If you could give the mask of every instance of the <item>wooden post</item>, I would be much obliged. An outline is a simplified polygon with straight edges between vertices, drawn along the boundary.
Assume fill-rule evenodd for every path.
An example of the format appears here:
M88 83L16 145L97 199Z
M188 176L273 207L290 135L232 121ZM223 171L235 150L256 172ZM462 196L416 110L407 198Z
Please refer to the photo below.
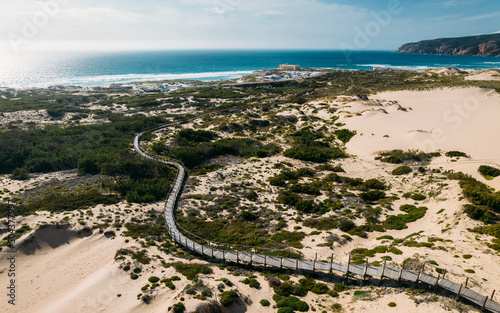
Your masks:
M333 269L333 256L334 256L332 252L331 260L330 273L331 276Z
M225 254L225 250L222 250L223 254L223 263L226 263Z
M267 264L267 255L264 254L264 260L265 258L264 263L264 268L266 268Z
M434 293L436 293L438 284L440 279L440 275L442 274L438 274L438 276L436 282L434 286Z
M251 250L250 257L250 261L249 265L251 266L253 261L253 253Z
M214 257L214 250L211 246L211 242L209 240L209 246L211 249L211 256L213 260Z
M488 296L487 295L481 307L481 311L484 311L485 307L486 304L488 300Z
M420 280L420 278L425 266L425 264L424 264L421 269L419 273L415 282L415 288L417 288L419 280Z
M315 266L317 258L317 254L316 252L315 257L313 264L313 273L315 270Z
M349 254L348 262L347 267L346 275L345 284L348 285L348 281L349 273L350 263L351 255Z
M469 277L466 278L465 287L467 288L468 283L469 279Z
M385 273L386 265L386 261L388 260L384 259L384 263L381 275L381 281L383 278Z
M296 271L298 271L298 261L300 260L296 259Z
M190 248L188 246L188 241L187 237L185 237L186 241L185 239L185 244L186 248Z
M461 291L463 286L463 284L461 284L456 297L455 300L458 300L460 296Z
M280 261L280 269L282 269L283 265L283 256Z
M492 301L495 294L495 290L494 289L490 298Z
M402 274L404 270L404 264L403 262L402 267L400 271L397 283L398 287L400 285L401 277L402 279Z
M364 270L363 275L363 281L367 280L366 279L366 275L368 266L368 259L367 257Z

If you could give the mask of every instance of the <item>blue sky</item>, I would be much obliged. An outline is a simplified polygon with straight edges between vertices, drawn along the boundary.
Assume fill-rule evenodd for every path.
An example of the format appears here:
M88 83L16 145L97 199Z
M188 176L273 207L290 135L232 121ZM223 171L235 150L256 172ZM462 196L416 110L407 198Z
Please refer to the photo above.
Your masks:
M426 39L495 33L500 31L500 0L272 0L185 0L169 1L145 0L141 1L53 0L34 1L22 0L0 0L0 51L27 51L37 49L64 50L135 50L180 49L338 49L346 48L380 50L394 50L404 43Z

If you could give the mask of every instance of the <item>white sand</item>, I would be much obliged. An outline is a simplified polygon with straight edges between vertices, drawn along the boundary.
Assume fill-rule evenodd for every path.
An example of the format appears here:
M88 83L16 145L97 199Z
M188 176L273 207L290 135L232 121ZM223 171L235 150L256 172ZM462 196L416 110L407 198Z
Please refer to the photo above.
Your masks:
M429 182L422 176L395 177L387 173L397 165L384 164L374 159L378 151L393 149L435 151L460 150L470 155L472 159L460 158L456 163L444 156L433 160L430 167L464 171L496 188L500 188L500 178L487 182L477 172L477 167L485 163L497 167L500 163L500 149L497 138L500 131L500 96L488 90L469 88L425 91L406 91L381 93L364 102L348 98L328 102L328 106L303 107L302 112L321 118L322 122L300 121L298 125L320 125L332 117L327 108L336 107L343 114L339 121L358 133L347 145L348 152L357 156L341 162L349 177L382 178L393 186L392 192L418 191L426 193L437 191L442 193L417 204L428 206L427 214L419 221L408 224L408 229L383 233L370 233L367 239L355 237L353 241L332 250L328 247L317 247L329 233L324 231L319 235L305 237L303 253L311 260L317 251L320 260L328 259L334 251L334 261L346 262L348 251L358 247L371 248L385 243L375 239L383 234L401 238L416 232L423 231L416 239L421 242L432 236L453 241L435 244L445 249L397 247L403 251L403 255L378 254L375 259L383 255L391 255L396 265L410 257L417 257L422 261L434 260L449 271L449 279L459 283L470 277L469 284L478 292L489 295L493 289L500 289L500 284L491 274L500 272L500 263L497 254L493 253L467 229L481 224L465 217L461 208L466 201L459 199L460 189L456 182L446 181L449 185L441 188L439 179ZM98 233L82 238L66 238L63 233L54 232L46 241L60 243L53 249L47 242L32 254L18 253L18 305L14 308L7 305L5 295L0 296L0 311L16 312L166 312L168 307L186 297L187 312L192 312L200 302L181 292L189 282L172 268L163 269L157 260L134 282L114 259L115 251L121 248L140 247L132 240L127 244L124 237L109 239ZM188 194L208 194L212 186L219 187L248 180L256 188L261 188L257 205L276 210L265 199L275 199L276 188L267 186L267 178L281 172L272 165L281 161L291 162L297 168L312 165L280 156L262 160L250 159L230 165L221 171L223 178L215 172L198 178L201 184L191 189ZM323 310L319 304L329 308L332 303L340 303L345 311L374 312L446 312L449 308L443 306L443 298L416 306L411 296L392 288L363 287L381 295L372 301L352 300L353 289L339 298L309 294L304 300L319 312ZM235 277L214 267L214 274L202 277L217 296L217 278L228 277L241 293L250 297L254 303L246 308L246 312L277 312L272 308L263 308L258 301L268 299L273 305L271 290L261 275L256 275L263 289L255 290L241 283L244 277ZM177 275L183 279L175 283L177 288L173 291L164 287L159 290L152 304L147 305L136 299L141 287L148 283L147 278L154 275L162 278ZM49 174L37 177L25 182L14 182L3 176L0 186L15 192L22 188L31 188L35 182L42 183ZM60 220L64 215L56 215L51 219L46 213L35 216L17 219L19 224L24 223L34 226L41 221ZM6 253L0 253L0 281L6 281ZM102 208L107 215L127 207L120 203L120 207L93 208L95 216ZM162 255L167 262L178 261L150 246L148 255ZM291 220L297 216L293 209L286 212L290 232L297 224ZM161 210L161 204L145 207L133 206L129 209L139 208ZM399 205L414 201L403 199L394 202L395 214ZM281 115L290 115L299 111L284 107ZM465 274L464 269L475 269L475 274ZM435 266L427 265L427 272L434 272ZM389 308L387 303L396 301L397 307ZM472 254L472 259L464 259L463 254ZM253 205L248 200L241 200L244 205ZM302 228L307 234L314 229ZM223 194L219 189L213 194ZM484 241L487 236L477 236Z

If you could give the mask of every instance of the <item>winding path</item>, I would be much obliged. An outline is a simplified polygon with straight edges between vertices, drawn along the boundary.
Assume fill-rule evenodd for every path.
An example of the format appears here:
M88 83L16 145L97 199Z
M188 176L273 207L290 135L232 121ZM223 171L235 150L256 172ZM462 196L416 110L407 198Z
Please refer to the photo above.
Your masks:
M143 133L135 135L134 144L135 150L143 157L175 167L178 171L175 181L167 197L164 210L164 216L169 235L180 245L189 250L202 256L224 262L228 261L238 263L257 264L278 269L283 268L306 271L319 271L331 273L334 271L362 276L364 279L368 276L392 279L398 281L404 280L416 283L420 282L425 283L436 290L437 286L441 288L455 294L457 298L461 297L477 305L483 310L487 310L491 312L500 313L500 303L492 300L488 297L480 294L465 286L454 283L440 276L437 277L421 272L384 266L356 265L349 262L345 264L333 262L333 255L331 262L309 261L291 258L280 258L263 254L217 249L208 242L208 246L193 241L181 232L175 218L175 210L179 199L182 193L186 176L186 171L183 165L178 162L161 158L144 152L140 146L140 139ZM179 124L181 122L174 122L148 130L152 132ZM205 115L203 115L188 119L193 120Z

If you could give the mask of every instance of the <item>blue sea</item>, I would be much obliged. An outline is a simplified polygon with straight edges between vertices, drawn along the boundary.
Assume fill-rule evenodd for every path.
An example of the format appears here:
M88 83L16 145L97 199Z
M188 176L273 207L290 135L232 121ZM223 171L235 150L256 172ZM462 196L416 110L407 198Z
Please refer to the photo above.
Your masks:
M500 68L500 58L494 57L425 55L419 54L403 54L386 51L260 51L215 51L175 51L129 52L71 53L47 53L8 55L0 55L0 87L26 88L33 87L46 87L55 85L74 86L96 86L116 82L122 83L142 81L184 79L207 81L226 80L246 75L256 70L275 68L281 63L298 64L303 67L318 68L370 70L374 67L383 67L399 69L413 69L418 70L437 67L453 67L463 69L485 69Z

